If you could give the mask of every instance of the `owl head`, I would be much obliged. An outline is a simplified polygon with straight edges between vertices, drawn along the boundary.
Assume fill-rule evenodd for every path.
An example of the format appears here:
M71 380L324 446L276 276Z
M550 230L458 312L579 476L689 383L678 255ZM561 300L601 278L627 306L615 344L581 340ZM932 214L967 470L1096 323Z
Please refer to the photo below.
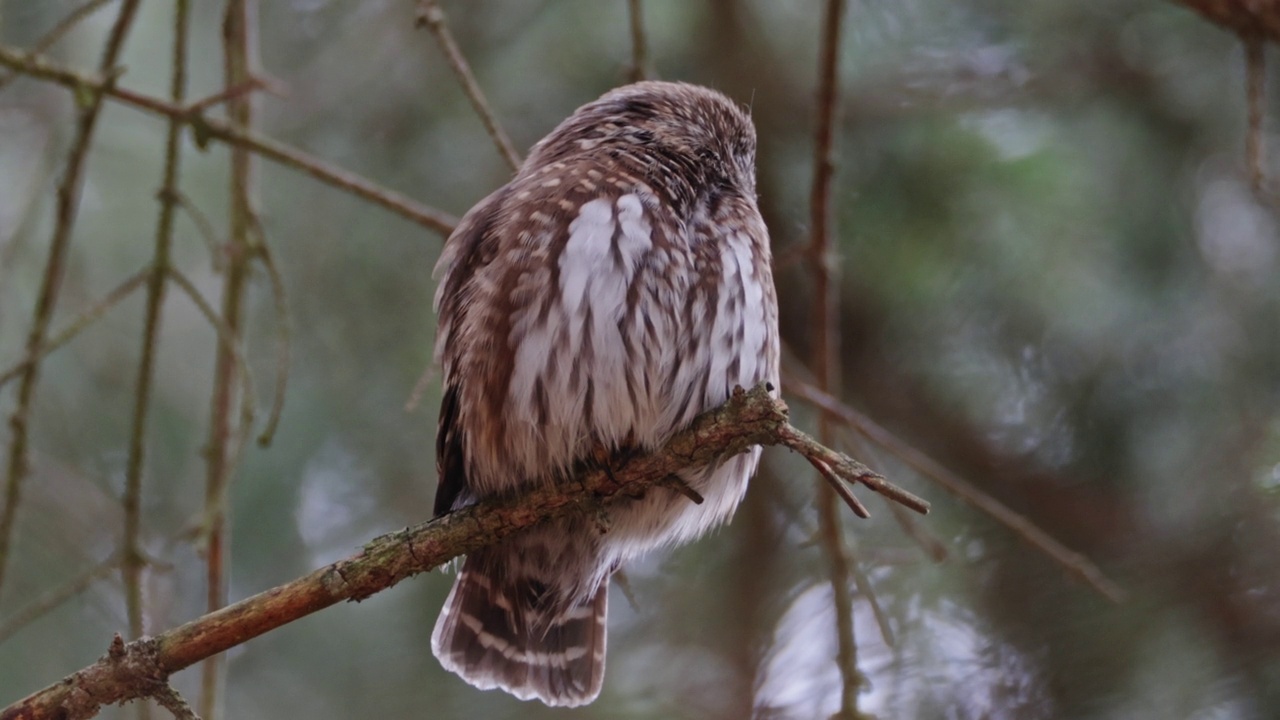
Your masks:
M723 94L704 87L679 82L645 81L617 88L577 110L534 147L524 165L525 169L543 167L554 162L586 155L599 157L603 162L626 165L643 171L649 181L659 186L678 178L700 191L731 190L754 199L756 134L748 112Z

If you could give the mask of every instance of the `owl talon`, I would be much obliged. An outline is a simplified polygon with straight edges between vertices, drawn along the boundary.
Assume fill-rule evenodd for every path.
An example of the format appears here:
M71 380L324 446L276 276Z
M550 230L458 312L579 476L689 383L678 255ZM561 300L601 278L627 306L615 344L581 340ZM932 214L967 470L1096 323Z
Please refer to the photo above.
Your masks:
M673 490L687 498L696 504L703 504L705 500L702 495L695 490L677 475L672 474L663 479L660 484Z

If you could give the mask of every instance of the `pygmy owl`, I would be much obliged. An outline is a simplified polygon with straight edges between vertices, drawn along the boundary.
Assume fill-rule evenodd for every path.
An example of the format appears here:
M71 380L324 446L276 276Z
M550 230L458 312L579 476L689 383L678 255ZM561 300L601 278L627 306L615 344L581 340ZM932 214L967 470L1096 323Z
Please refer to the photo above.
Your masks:
M438 265L436 359L442 365L443 395L438 431L436 513L566 479L587 464L656 448L700 413L723 404L735 387L778 382L777 308L767 231L755 202L755 131L746 112L720 93L686 83L642 82L613 90L579 109L535 146L513 180L470 209L447 241ZM587 704L600 693L604 670L608 579L621 564L649 549L691 540L731 517L760 458L759 447L714 466L682 470L681 479L706 500L698 505L670 487L654 486L643 497L610 503L606 533L595 516L579 515L537 527L466 557L434 630L431 647L443 666L478 688L501 688L520 698L567 706Z

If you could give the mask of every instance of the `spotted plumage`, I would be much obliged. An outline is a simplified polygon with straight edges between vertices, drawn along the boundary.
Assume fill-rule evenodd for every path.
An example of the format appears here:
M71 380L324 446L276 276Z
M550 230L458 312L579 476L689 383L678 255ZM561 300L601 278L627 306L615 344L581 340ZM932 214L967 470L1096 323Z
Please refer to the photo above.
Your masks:
M437 512L564 479L584 463L655 448L701 412L724 403L733 387L778 381L777 311L767 232L755 202L755 134L748 115L722 94L686 83L644 82L619 88L578 110L535 147L514 179L472 208L449 238L437 268L437 360L442 365L444 390L437 441ZM681 479L706 499L698 505L669 488L654 488L642 498L610 504L608 532L601 533L596 517L574 517L534 528L499 545L468 555L436 626L432 648L442 664L479 688L502 688L519 697L559 705L582 705L597 697L603 680L608 578L623 562L651 548L689 541L731 517L759 460L758 448L712 467L685 470Z

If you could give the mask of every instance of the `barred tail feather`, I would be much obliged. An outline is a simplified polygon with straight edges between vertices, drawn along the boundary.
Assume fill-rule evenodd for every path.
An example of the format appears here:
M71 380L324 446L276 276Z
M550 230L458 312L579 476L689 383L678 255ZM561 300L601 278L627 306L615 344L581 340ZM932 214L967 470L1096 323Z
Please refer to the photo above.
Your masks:
M444 667L479 689L500 688L523 700L538 699L553 706L580 706L592 702L601 690L605 660L608 581L602 582L592 598L577 606L540 612L529 580L504 580L493 562L477 562L480 558L468 558L458 576L432 634L432 651Z

